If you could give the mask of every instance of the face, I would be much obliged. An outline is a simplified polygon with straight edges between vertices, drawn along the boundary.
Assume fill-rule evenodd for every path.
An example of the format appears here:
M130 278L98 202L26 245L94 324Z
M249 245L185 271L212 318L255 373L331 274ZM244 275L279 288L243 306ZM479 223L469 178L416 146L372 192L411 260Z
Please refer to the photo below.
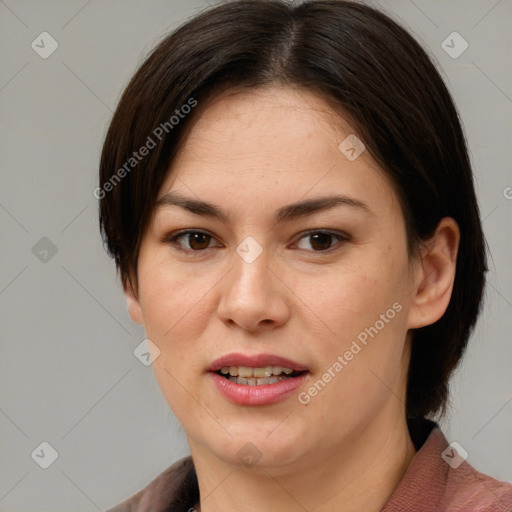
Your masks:
M192 450L238 465L246 455L260 458L260 465L277 467L322 457L351 445L361 432L377 422L389 423L403 414L403 396L407 366L413 273L407 251L404 220L396 193L386 176L366 150L359 154L352 140L353 129L320 98L309 92L288 87L225 93L212 103L197 122L162 186L155 216L142 242L138 263L138 291L128 304L133 319L145 325L146 335L160 351L152 366L165 399L185 429Z

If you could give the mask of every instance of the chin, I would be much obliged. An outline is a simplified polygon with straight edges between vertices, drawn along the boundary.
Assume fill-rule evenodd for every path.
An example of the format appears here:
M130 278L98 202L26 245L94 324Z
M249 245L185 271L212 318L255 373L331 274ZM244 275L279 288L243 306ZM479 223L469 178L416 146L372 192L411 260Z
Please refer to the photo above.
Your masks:
M219 437L203 439L201 444L207 447L214 456L227 464L250 470L269 470L287 466L296 462L300 459L305 449L304 440L305 436L293 433L274 422L271 429L266 428L252 426L244 422L229 430L232 437L226 434L221 440ZM282 428L280 432L276 431Z

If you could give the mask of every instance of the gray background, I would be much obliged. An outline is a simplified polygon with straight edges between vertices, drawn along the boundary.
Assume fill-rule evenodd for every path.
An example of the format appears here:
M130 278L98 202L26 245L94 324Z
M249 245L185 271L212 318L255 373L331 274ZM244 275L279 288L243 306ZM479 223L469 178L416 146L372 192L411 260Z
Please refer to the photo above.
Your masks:
M103 251L97 227L97 202L92 193L97 183L97 163L106 128L122 90L140 62L165 33L208 5L202 0L90 0L8 0L0 3L0 91L1 147L0 218L1 239L0 294L1 347L0 368L0 511L102 511L136 492L177 459L187 454L186 439L159 391L151 369L140 363L132 352L145 337L142 329L130 321L114 267ZM468 461L482 471L512 483L512 345L509 340L512 327L511 218L512 177L509 152L512 139L511 0L434 1L386 0L379 4L409 28L438 61L462 115L475 168L477 189L492 259L485 308L462 367L453 380L453 404L446 422L442 424L449 441L458 441L469 453ZM51 56L43 60L30 45L44 30L50 33L60 46ZM42 469L30 455L45 440L58 452L58 457L48 469ZM455 30L469 43L469 48L455 60L440 45Z

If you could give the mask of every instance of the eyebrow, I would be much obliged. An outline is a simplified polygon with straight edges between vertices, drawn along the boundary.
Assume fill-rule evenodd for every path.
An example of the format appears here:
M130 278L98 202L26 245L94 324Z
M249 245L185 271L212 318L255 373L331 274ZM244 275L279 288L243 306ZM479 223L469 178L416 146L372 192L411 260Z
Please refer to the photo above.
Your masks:
M278 223L289 221L306 216L338 206L346 206L359 209L369 214L373 213L363 201L344 195L330 195L332 196L320 197L306 200L290 204L280 208L276 213L274 221ZM208 202L186 197L176 192L168 192L156 201L156 209L165 206L177 206L197 215L216 218L224 222L228 222L228 215L222 211L220 207Z

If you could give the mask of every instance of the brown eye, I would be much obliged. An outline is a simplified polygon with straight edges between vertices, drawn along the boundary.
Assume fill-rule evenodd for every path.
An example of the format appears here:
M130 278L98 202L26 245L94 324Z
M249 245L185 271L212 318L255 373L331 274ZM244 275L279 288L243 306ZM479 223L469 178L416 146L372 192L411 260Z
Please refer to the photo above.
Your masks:
M330 232L318 231L313 231L308 233L300 239L298 245L300 249L311 250L307 245L311 247L314 252L326 251L334 246L336 241L346 241L347 237L342 236L342 235ZM306 241L305 243L302 241Z
M188 238L188 242L191 249L196 250L200 250L208 248L211 240L211 236L200 232L195 233L189 233L186 235Z
M310 235L311 246L316 250L325 250L331 247L333 237L329 234L325 233L318 233Z
M180 251L199 252L212 247L211 242L214 240L212 235L199 231L185 231L172 236L168 236L164 237L163 241L174 246Z

